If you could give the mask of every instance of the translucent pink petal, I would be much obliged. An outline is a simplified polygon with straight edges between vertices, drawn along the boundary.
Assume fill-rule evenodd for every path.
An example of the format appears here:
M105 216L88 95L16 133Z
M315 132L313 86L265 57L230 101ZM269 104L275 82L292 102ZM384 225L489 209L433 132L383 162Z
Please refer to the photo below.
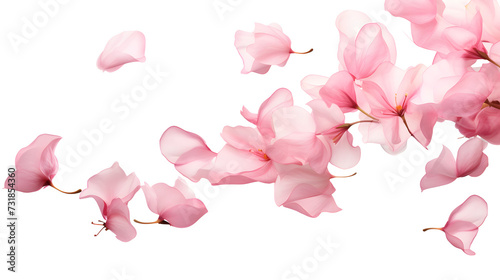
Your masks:
M172 126L165 131L160 140L160 148L162 153L169 162L173 163L179 172L191 180L196 182L203 178L207 178L215 158L217 154L211 151L207 146L204 140L199 136L193 133L184 130L176 126Z
M488 214L488 207L486 201L477 195L472 195L452 212L447 223L443 228L447 238L452 245L463 250L466 254L471 255L475 254L470 248L471 245L478 232L478 228L482 225Z
M354 80L353 76L346 71L342 71L335 74L330 77L325 85L321 88L320 93L321 98L325 101L328 106L332 104L336 104L345 113L349 112L356 111L358 106L357 101L356 94L354 86Z
M116 161L110 168L105 169L88 179L87 186L80 194L80 199L89 198L94 198L96 201L100 209L103 216L107 217L107 208L114 199L119 198L126 204L132 199L135 194L140 188L140 182L136 175L132 173L127 176Z
M284 88L280 88L274 92L271 96L262 103L259 109L257 127L264 138L274 138L273 122L272 117L275 111L281 108L293 106L293 99L292 94L289 90Z
M16 156L15 163L16 170L15 175L15 190L22 192L32 192L37 191L50 184L58 169L58 162L56 156L55 158L54 150L61 138L60 136L41 134L33 142L19 151ZM8 188L8 177L4 184L5 188Z
M265 145L261 135L256 128L247 127L239 126L233 127L225 126L221 134L222 138L230 145L237 149L250 150L254 150L263 149Z
M247 47L255 42L255 37L253 33L242 31L237 31L235 35L235 46L243 61L244 65L243 69L241 71L242 74L247 74L251 72L259 73L260 74L264 74L268 72L271 66L263 64L259 62L256 62L254 57L250 55L247 51Z
M432 138L433 132L434 127L438 119L438 112L436 104L430 103L419 105L411 104L408 108L405 114L405 118L407 122L409 128L419 143L426 147L430 144Z
M500 110L490 107L488 107L481 110L476 116L474 122L474 126L476 129L473 133L481 136L485 140L492 144L496 145L500 145Z
M297 211L305 215L312 217L316 217L323 212L336 212L340 210L331 196L335 190L333 186L330 182L331 176L326 170L324 173L319 174L314 171L308 166L282 165L279 169L279 176L275 184L275 201L278 206L282 205L286 207Z
M327 77L322 76L318 75L309 75L302 79L301 84L301 88L309 95L314 99L321 99L320 94L320 89L325 85L329 78Z
M472 138L463 144L459 149L457 155L457 177L464 177L472 174L473 173L477 176L483 173L488 164L488 158L483 152L486 147L487 147L487 143L479 138Z
M159 220L165 220L170 223L171 226L183 228L190 226L200 219L207 211L206 207L201 201L190 195L190 198L186 197L183 192L190 191L185 182L177 180L175 187L171 187L163 183L156 184L151 187L147 184L142 187L146 197L148 205L151 211L159 215Z
M426 173L422 179L420 183L421 189L423 191L427 189L436 187L448 184L452 182L457 178L456 163L454 158L451 152L447 147L443 146L443 149L439 157L435 159L428 162L425 168Z
M103 71L112 72L117 70L127 63L134 62L145 62L145 37L143 33L138 31L125 31L113 37L109 40L97 61L97 67Z
M344 114L338 106L334 104L328 107L323 100L313 100L306 104L313 110L311 114L313 118L316 125L316 134L322 134L332 130L332 128L336 127L340 125L344 124Z
M353 137L351 133L347 132L340 138L338 144L331 143L331 147L332 155L330 161L330 163L339 168L348 169L352 168L357 165L360 160L361 154L361 148L358 146L353 146Z
M401 17L406 19L411 22L418 24L422 24L426 23L435 19L437 11L437 0L387 0L385 2L385 9L389 12L396 17Z
M256 125L258 121L258 114L251 113L247 108L243 106L241 111L240 112L243 117L248 121L251 123Z
M112 231L116 236L116 238L123 242L128 242L136 237L137 233L130 221L130 217L129 210L126 203L117 198L112 200L108 207L108 213L106 223L106 228Z

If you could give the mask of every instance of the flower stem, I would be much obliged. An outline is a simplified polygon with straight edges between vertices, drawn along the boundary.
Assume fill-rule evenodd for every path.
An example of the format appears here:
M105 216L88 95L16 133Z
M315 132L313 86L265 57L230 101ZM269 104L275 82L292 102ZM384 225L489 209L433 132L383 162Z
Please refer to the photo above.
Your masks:
M296 52L292 51L292 53L299 54L307 54L312 52L313 50L313 49L312 47L309 51L305 52Z
M365 115L372 119L376 121L378 121L378 119L372 116L365 111L359 107L355 108Z
M134 218L134 222L141 224L171 224L166 221L161 219L156 220L158 221L150 222L142 222L135 219Z
M491 102L488 100L487 99L484 103L485 105L498 109L500 109L500 104L495 103Z
M55 189L62 193L67 194L77 194L81 192L83 190L79 189L78 190L71 192L66 192L61 190L54 186L52 182L50 182L50 186Z
M358 173L356 172L350 175L344 176L334 176L333 174L332 178L349 178L354 176Z
M423 232L425 232L429 230L441 230L442 232L442 228L427 228L423 229Z

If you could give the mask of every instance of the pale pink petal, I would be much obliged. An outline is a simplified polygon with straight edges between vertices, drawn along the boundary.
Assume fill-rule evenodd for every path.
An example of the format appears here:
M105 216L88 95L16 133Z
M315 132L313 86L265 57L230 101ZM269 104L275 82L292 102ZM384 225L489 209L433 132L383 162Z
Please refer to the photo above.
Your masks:
M56 156L55 158L54 150L61 138L60 136L45 134L41 134L33 142L19 151L16 156L15 163L16 170L15 185L14 190L22 192L32 192L37 191L46 186L51 184L51 181L58 171L58 162ZM8 177L5 182L4 188L10 188L9 186Z
M117 70L127 63L134 62L145 62L145 38L144 34L138 31L125 31L111 38L106 45L105 48L99 57L97 63L98 68L104 71L113 72Z
M251 123L256 125L258 121L258 114L252 113L245 107L243 106L241 111L240 112L243 117L248 121Z
M331 155L330 163L339 168L345 169L349 169L357 165L361 157L361 150L359 146L353 146L353 137L351 133L347 132L340 138L338 144L331 143L332 157Z
M456 163L454 158L451 152L447 147L443 146L443 149L439 157L435 159L428 162L425 168L426 172L420 183L421 189L423 191L427 189L436 187L448 184L452 182L457 178Z
M193 133L184 130L174 126L167 129L162 136L160 140L160 148L162 153L169 162L173 163L178 171L191 180L196 182L203 178L207 178L214 161L216 154L209 149L203 139L199 136Z
M279 176L275 184L275 201L278 206L282 205L286 207L297 211L305 215L312 217L316 217L323 212L337 212L341 210L336 204L331 195L335 190L330 181L332 177L327 171L321 174L316 173L308 166L282 165L279 170Z
M488 164L488 158L483 152L486 147L487 147L487 143L479 138L472 138L463 144L459 149L457 155L457 177L464 177L472 174L473 173L477 176L483 173Z
M313 110L311 114L313 118L316 125L316 133L319 134L327 133L329 131L333 128L338 126L344 124L344 114L338 106L334 104L328 107L323 100L312 100L306 104Z
M104 217L107 215L107 208L114 199L119 198L126 204L132 199L135 194L140 188L140 182L136 175L132 173L127 176L116 161L110 168L105 169L88 179L87 186L80 194L80 199L88 198L90 197L95 199Z
M128 242L136 237L137 233L130 221L130 217L129 210L126 203L118 198L112 200L108 207L108 212L105 227L110 230L116 235L116 238L123 242Z
M482 225L488 214L488 207L486 201L477 195L473 195L454 210L451 214L448 221L443 229L449 242L454 246L462 250L469 255L476 255L470 248L471 245L478 232L478 228Z
M321 88L325 85L329 78L327 77L322 76L318 75L309 75L302 79L301 84L301 88L309 95L314 99L321 99L320 95L319 91L320 92Z
M405 18L411 22L418 24L423 24L431 21L435 19L437 11L437 0L387 0L385 2L385 9L393 15L392 16Z
M225 126L221 134L222 138L230 145L237 149L249 150L253 150L257 151L258 149L262 149L264 146L264 142L261 135L256 128L247 127L239 126L233 127Z
M485 140L492 144L496 145L500 145L500 110L490 107L488 107L481 110L476 116L474 122L474 135L470 135L469 137L476 135L476 134L480 136Z
M259 109L257 127L264 138L274 138L274 134L272 116L275 111L281 108L293 106L293 99L292 94L289 90L284 88L280 88L274 92L271 96L262 103Z

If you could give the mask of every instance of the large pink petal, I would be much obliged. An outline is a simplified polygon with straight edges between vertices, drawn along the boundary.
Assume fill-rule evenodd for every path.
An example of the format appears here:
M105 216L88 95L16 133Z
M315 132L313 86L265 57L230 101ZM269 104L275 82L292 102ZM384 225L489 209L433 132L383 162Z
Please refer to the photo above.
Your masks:
M311 114L313 118L316 125L316 134L322 134L332 130L332 128L336 127L340 125L344 124L344 114L338 106L334 104L328 107L323 100L312 100L306 104L313 110Z
M99 57L97 63L98 68L104 71L113 72L117 70L127 63L134 62L145 62L145 38L144 34L138 31L125 31L111 38L106 45L105 48Z
M274 134L272 116L275 111L281 108L293 106L293 100L292 93L288 89L284 88L280 88L274 92L271 96L262 103L259 109L257 126L259 130L264 138L274 138Z
M113 199L118 198L122 200L126 204L132 199L135 194L140 188L140 182L136 175L132 173L127 176L116 161L110 168L105 169L88 179L87 186L80 194L80 199L88 198L90 197L96 200L103 216L107 216L107 206L109 206Z
M427 189L436 187L448 184L452 182L457 178L456 163L454 158L451 152L447 147L443 146L443 149L439 157L435 159L428 162L425 168L426 172L420 183L421 189L423 191Z
M457 155L457 177L464 177L470 175L473 173L477 176L483 173L488 164L487 163L487 156L483 152L486 147L487 147L487 143L479 138L472 138L463 144L459 149Z
M115 234L117 239L124 242L128 242L136 237L137 233L130 221L130 217L129 210L126 203L117 198L112 200L108 207L108 213L106 223L106 228L110 230Z
M263 149L265 146L262 137L256 128L247 127L239 126L233 127L225 126L221 134L222 138L230 145L237 149L247 150L254 150Z

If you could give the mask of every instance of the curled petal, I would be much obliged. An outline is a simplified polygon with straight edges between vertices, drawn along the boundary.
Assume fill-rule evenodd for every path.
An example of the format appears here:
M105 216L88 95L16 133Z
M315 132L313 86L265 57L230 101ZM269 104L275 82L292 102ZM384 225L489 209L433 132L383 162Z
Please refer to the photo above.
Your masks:
M463 177L471 175L478 176L483 173L488 165L488 158L483 152L486 147L487 147L487 143L479 138L472 138L463 144L459 149L457 155L457 177Z
M106 45L105 48L99 57L97 63L97 67L103 71L112 72L117 70L127 63L134 62L145 62L145 37L143 33L138 31L125 31L111 38Z
M130 218L129 210L127 204L120 199L117 198L112 200L108 207L108 213L106 222L105 227L115 233L117 239L124 242L128 242L135 238L137 234L136 230L131 223Z
M427 189L436 187L448 184L452 182L457 178L456 163L454 158L451 152L447 147L443 146L443 149L439 157L435 159L428 162L425 168L426 172L420 183L421 189L423 191Z

